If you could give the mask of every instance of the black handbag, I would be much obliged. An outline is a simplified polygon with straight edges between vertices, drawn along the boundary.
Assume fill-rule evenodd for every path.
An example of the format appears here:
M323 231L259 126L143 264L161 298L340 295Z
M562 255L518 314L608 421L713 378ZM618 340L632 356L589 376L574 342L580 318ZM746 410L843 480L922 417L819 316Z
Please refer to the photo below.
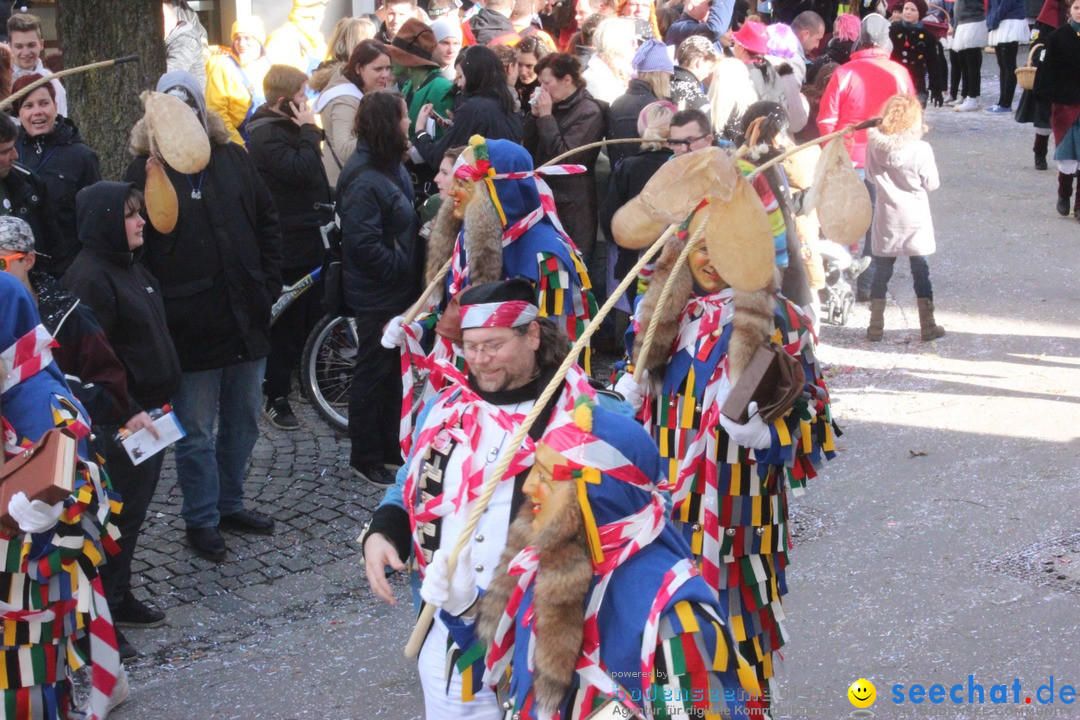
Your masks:
M343 252L340 228L335 228L328 236L328 246L324 255L322 276L323 280L323 294L321 302L322 309L325 314L335 317L351 314L346 304L343 283Z

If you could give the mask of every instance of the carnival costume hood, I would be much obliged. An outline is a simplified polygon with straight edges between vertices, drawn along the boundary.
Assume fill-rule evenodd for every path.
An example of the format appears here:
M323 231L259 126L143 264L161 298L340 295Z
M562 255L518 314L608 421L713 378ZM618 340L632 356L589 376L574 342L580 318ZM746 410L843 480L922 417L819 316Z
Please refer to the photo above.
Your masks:
M56 342L41 323L32 298L19 280L9 273L0 273L0 293L10 297L15 310L0 317L0 378L3 382L0 403L3 413L4 450L9 457L38 441L49 430L66 424L80 439L80 456L87 457L85 439L90 429L90 421L85 411L68 390L62 372L51 356ZM51 411L48 415L41 412L42 399L47 397Z
M509 692L521 717L544 718L561 709L563 717L585 717L604 696L616 695L622 705L638 709L651 687L666 684L651 671L662 663L656 644L667 636L694 632L692 647L683 646L689 667L696 652L700 674L693 677L693 688L703 688L707 706L710 688L758 690L752 672L734 649L713 594L699 576L687 544L665 519L665 503L659 491L666 488L656 450L633 419L597 407L592 399L581 397L571 412L560 411L540 441L561 456L552 479L576 484L572 503L549 525L534 534L528 505L515 520L497 572L480 604L479 634L487 647L485 682L495 684L513 663ZM729 710L742 703L728 694ZM638 678L638 683L615 679Z
M551 192L540 176L544 174L568 174L582 172L581 166L563 166L535 170L530 154L518 144L504 140L487 140L475 135L469 142L476 161L471 165L460 159L455 168L455 177L478 183L477 192L470 203L489 202L499 220L501 237L493 236L481 222L473 223L468 209L464 226L456 240L458 252L448 280L451 298L469 284L513 277L524 277L538 284L541 271L536 261L540 253L556 257L565 268L578 268L579 272L567 274L567 280L573 288L581 288L585 273L576 249L559 222ZM443 262L454 248L433 248Z

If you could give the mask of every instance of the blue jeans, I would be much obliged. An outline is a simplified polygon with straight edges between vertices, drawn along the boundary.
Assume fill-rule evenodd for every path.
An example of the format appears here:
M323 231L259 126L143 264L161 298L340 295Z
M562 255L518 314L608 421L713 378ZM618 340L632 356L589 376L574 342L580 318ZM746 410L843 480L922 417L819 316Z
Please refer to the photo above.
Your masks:
M259 434L257 421L261 409L262 385L266 358L211 370L183 373L180 388L174 398L173 407L186 435L175 446L177 474L183 497L181 513L189 529L218 526L219 517L243 510L243 483L251 453ZM215 419L217 423L216 438L214 432Z
M885 299L887 291L888 283L891 278L897 257L888 257L874 256L872 260L873 282L871 293L871 299ZM929 275L927 256L909 256L915 294L917 298L923 298L932 299L932 287Z
M876 186L874 182L866 176L866 172L865 168L856 168L856 172L866 187L868 191L872 208L872 218L876 203ZM863 292L869 292L872 285L875 269L873 264L860 274L857 280L857 288ZM874 257L872 251L872 223L865 233L862 254L863 257Z

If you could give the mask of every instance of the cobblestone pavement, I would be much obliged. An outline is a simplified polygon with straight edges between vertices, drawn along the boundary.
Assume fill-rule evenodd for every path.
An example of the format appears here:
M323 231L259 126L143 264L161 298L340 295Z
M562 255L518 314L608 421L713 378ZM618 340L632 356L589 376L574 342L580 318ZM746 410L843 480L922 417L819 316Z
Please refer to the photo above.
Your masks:
M351 475L348 464L348 442L321 420L310 406L294 399L292 405L303 426L299 431L281 431L263 420L245 487L247 506L273 517L278 524L273 537L224 533L230 554L220 565L196 556L186 543L184 522L180 516L181 494L170 450L133 566L133 583L136 595L149 596L164 610L245 587L251 587L335 561L357 557L360 548L352 541L384 492Z

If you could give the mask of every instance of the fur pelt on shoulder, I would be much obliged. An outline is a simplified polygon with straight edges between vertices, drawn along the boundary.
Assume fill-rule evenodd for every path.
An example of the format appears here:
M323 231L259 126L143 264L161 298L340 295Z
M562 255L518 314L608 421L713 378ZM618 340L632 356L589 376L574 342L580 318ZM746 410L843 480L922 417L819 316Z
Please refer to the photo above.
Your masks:
M643 330L636 336L632 356L636 364L643 364L653 378L660 378L680 329L679 317L693 294L693 278L688 265L684 265L675 281L664 308L660 309L652 346L646 359L640 357L645 335L655 313L663 287L684 245L684 241L672 236L661 253L640 308L640 326ZM768 341L774 326L775 292L779 284L779 279L774 272L773 286L754 292L734 291L732 299L735 309L732 321L732 335L728 347L729 372L732 382L736 381L748 364L757 347Z
M882 132L877 128L870 128L867 132L868 143L887 153L895 152L912 143L921 139L924 135L925 129L922 122L918 122L900 133L890 134Z
M136 157L149 157L150 151L149 130L146 118L142 117L136 122L131 131L129 142L129 152ZM229 133L221 117L213 111L207 111L208 136L212 145L224 145L231 141Z
M469 267L469 282L474 285L503 279L502 235L503 227L491 199L487 185L477 182L475 191L466 208L464 223L465 232L464 245Z
M462 225L462 221L453 216L453 202L443 201L434 219L430 236L428 240L425 276L425 281L428 285L434 280L437 273L451 256L460 230Z
M508 564L531 541L535 542L539 560L533 596L536 640L534 651L533 689L539 707L550 712L558 710L570 688L582 649L587 595L593 579L593 570L580 507L575 494L571 493L563 511L538 533L532 531L531 505L524 505L511 527L507 544L493 579L480 603L477 633L489 648L517 581L507 573ZM516 642L527 641L519 637Z

